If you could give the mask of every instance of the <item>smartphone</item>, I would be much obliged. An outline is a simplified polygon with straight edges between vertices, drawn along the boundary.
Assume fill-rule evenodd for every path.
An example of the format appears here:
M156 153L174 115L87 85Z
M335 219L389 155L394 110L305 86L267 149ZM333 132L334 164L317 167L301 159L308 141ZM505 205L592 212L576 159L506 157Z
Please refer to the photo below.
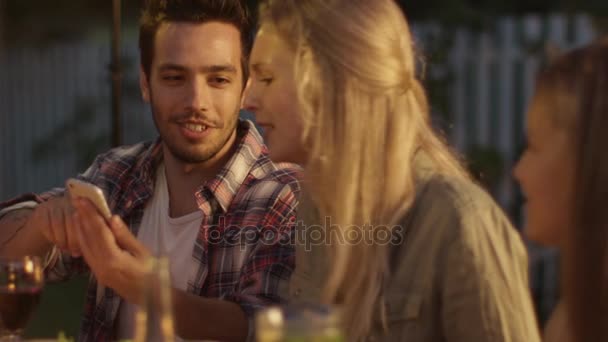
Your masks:
M98 187L90 183L75 179L68 179L66 182L66 187L69 193L72 198L76 198L80 197L89 199L97 208L98 210L106 220L110 219L112 215L108 205L105 198L103 191Z

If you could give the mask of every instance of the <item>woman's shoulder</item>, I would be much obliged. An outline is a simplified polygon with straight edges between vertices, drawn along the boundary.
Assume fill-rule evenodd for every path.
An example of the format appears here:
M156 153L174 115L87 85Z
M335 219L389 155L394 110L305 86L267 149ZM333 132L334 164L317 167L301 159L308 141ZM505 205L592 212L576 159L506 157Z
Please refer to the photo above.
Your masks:
M440 174L435 174L429 176L424 179L417 181L416 188L416 194L412 209L417 215L428 216L437 216L448 217L459 222L466 221L490 211L501 210L489 194L473 181L466 178Z
M466 245L477 246L484 240L492 244L502 241L510 245L522 245L521 238L502 210L486 191L469 179L439 174L435 174L418 183L416 198L406 220L408 228L413 235L420 235L433 240L435 244L445 245L459 242Z
M487 209L497 206L494 201L488 193L473 181L467 178L440 174L434 174L418 182L417 189L416 202L429 205L435 206L447 211L455 211L456 213L463 214L473 211Z

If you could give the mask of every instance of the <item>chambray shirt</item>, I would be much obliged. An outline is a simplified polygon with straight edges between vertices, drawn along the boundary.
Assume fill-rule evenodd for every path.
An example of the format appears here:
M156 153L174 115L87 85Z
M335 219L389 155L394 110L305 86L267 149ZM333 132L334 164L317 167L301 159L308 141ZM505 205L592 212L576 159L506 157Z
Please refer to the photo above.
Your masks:
M383 291L377 301L370 334L365 338L369 341L442 342L538 342L540 339L528 284L528 265L527 252L520 236L490 196L470 181L438 174L429 158L419 153L415 160L416 174L416 196L412 206L393 232L391 243L386 244L391 271L384 283ZM308 196L302 195L298 216L297 235L302 243L296 243L296 267L289 285L280 289L287 292L291 302L315 303L320 301L327 274L330 255L325 244L306 243L307 227L316 226L321 222ZM362 265L361 272L366 272Z
M268 156L268 150L251 121L240 121L237 128L237 145L236 152L216 177L201 185L194 194L203 218L191 255L197 266L195 274L188 282L187 292L205 297L228 300L239 304L250 319L251 335L251 318L256 310L269 304L281 303L284 299L279 296L278 289L281 283L287 282L294 266L294 249L291 242L298 194L300 190L297 178L299 170L295 165L272 163ZM152 142L117 148L98 156L90 168L78 177L100 187L106 195L110 210L125 221L136 236L147 203L154 193L155 171L162 160L161 141ZM121 299L112 289L99 286L92 276L88 288L79 341L106 341L114 339L115 322ZM89 270L82 258L73 258L55 248L47 259L46 277L50 280L62 280ZM0 210L24 201L41 202L63 194L64 189L56 189L39 195L27 194L1 204ZM201 317L201 324L205 324L205 317Z

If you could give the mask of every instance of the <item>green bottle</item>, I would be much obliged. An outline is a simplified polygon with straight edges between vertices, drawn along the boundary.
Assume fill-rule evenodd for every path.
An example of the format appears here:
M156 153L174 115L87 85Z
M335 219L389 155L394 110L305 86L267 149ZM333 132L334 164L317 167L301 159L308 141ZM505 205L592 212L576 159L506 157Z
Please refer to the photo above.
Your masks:
M339 314L337 309L326 306L309 304L301 305L291 305L280 307L271 307L261 311L256 316L256 340L259 342L339 342L346 341L339 325Z

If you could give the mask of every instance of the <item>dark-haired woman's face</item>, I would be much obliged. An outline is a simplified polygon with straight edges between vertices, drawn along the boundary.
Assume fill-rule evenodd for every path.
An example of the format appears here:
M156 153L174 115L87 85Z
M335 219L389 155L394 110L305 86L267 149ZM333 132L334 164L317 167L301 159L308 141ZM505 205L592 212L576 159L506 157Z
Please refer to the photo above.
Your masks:
M527 123L528 145L523 155L514 169L514 175L520 184L526 200L526 235L532 240L541 244L551 246L561 246L561 233L570 220L574 179L574 151L569 134L566 129L556 126L550 115L556 115L549 107L547 102L535 97L528 112Z

